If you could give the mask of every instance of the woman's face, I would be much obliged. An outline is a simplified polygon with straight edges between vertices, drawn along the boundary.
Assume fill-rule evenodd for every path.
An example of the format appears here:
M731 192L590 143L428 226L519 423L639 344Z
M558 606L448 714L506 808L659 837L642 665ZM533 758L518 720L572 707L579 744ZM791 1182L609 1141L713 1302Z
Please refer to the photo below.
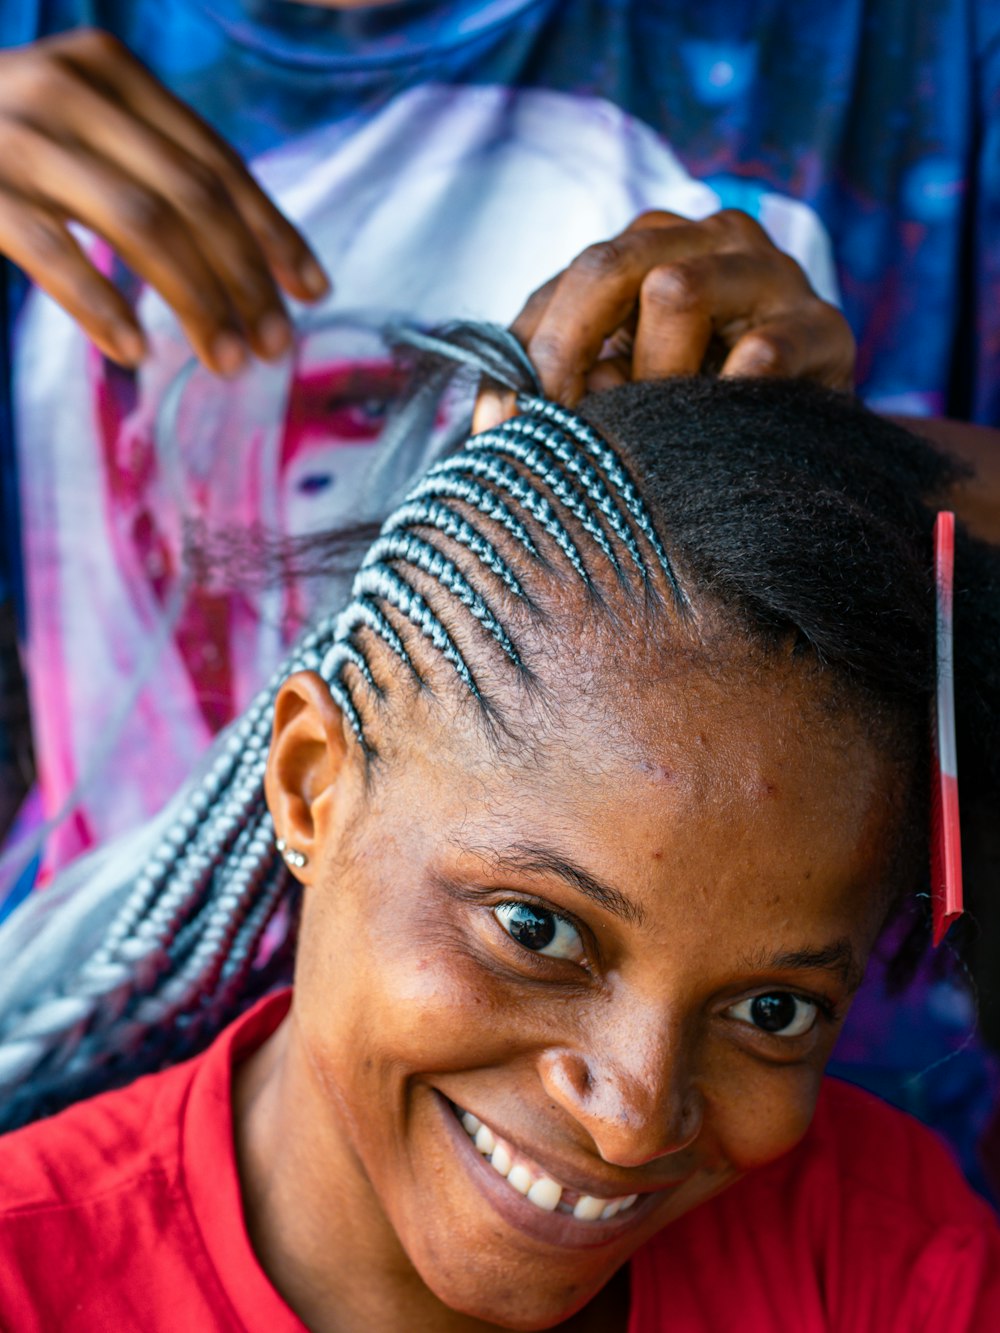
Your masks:
M587 1302L645 1239L751 1169L790 1150L810 1123L822 1071L884 912L887 848L895 820L888 767L852 721L823 707L800 667L762 679L685 670L654 686L589 687L514 760L492 756L475 726L459 726L437 705L414 704L410 743L391 757L366 794L350 755L327 793L311 797L314 822L290 1040L307 1068L317 1190L351 1205L358 1230L384 1238L445 1306L507 1328L548 1328Z

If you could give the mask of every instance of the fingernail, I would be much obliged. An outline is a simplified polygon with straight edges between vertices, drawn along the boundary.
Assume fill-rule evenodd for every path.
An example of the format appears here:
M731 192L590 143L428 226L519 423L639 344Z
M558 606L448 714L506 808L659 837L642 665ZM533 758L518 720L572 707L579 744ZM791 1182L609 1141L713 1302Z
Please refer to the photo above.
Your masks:
M272 312L262 318L256 328L256 338L266 356L276 358L287 352L292 340L292 329L288 320L283 314Z
M482 390L478 398L474 410L472 428L475 433L479 433L496 428L513 415L515 408L513 394L499 394L490 390Z
M140 331L128 325L119 325L112 332L112 342L121 359L131 365L139 363L145 355L146 351L145 340Z
M303 261L298 268L298 274L305 287L314 297L318 297L330 291L330 282L324 271L316 261L310 258Z
M220 373L227 377L236 375L245 365L247 357L247 349L242 339L236 333L222 332L213 339L210 348L211 357Z

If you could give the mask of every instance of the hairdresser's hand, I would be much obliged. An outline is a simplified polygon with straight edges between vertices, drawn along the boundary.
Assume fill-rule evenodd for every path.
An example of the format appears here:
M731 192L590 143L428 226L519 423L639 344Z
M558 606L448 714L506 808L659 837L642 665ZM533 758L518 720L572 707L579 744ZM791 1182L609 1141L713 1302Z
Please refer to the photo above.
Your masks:
M697 223L666 212L646 212L614 239L587 248L563 271L533 294L512 326L537 369L547 396L573 407L586 392L603 390L630 380L649 380L710 370L725 375L802 376L842 390L852 385L855 351L852 333L839 310L816 296L800 266L772 243L763 228L743 212L728 209ZM486 390L476 406L475 427L481 430L512 414L511 397Z
M0 54L0 249L66 309L106 355L123 364L137 364L146 352L142 333L124 297L90 263L67 225L77 221L104 237L139 276L156 288L178 316L199 358L212 370L234 374L252 353L265 358L279 357L290 345L291 331L279 288L301 300L317 299L328 290L328 282L304 240L258 186L237 154L199 117L163 87L115 38L96 30L79 30Z

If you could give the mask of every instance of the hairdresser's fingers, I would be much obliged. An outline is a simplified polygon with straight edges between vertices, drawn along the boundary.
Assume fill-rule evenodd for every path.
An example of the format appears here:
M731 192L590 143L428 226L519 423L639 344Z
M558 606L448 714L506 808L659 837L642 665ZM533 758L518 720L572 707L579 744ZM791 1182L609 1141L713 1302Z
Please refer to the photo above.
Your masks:
M796 262L774 247L761 251L732 251L699 256L651 269L642 283L637 329L632 350L632 377L641 381L697 372L704 367L710 348L728 353L722 371L729 374L809 377L838 388L849 387L854 359L854 342L841 312L817 297Z
M90 225L118 248L124 258L175 307L199 357L210 367L230 374L244 362L250 349L265 357L279 356L291 345L291 329L277 285L306 300L322 295L329 285L304 241L264 194L233 150L160 84L117 40L97 31L79 30L0 54L0 187L10 200L20 197L25 210L7 209L8 224L40 217ZM81 268L77 250L64 244L49 251L53 272L36 260L31 274L90 330L107 321L107 309L96 308L90 321L86 303L96 292L89 268ZM95 339L109 355L129 361L107 337L98 332ZM12 258L19 245L15 236L5 248Z
M126 175L119 167L79 149L73 152L23 124L12 134L9 126L5 139L14 139L31 162L32 203L65 217L77 219L106 239L134 270L150 282L176 312L199 358L222 374L234 374L245 363L246 349L238 317L219 279L202 254L183 218L164 196ZM27 191L29 182L15 182Z
M698 223L662 211L642 214L614 241L588 248L564 271L533 293L511 328L533 359L549 394L571 405L585 392L597 392L633 379L656 379L701 370L717 327L731 326L741 334L748 325L747 311L760 317L793 297L815 299L800 269L774 248L757 224L741 215L735 224L726 213ZM498 423L513 414L512 398L487 388L481 395L473 423L478 430ZM575 373L569 385L558 376L569 367Z
M548 308L565 274L565 270L559 272L530 294L522 309L510 326L511 331L526 348L529 344Z
M556 292L570 269L559 272L532 293L511 326L511 330L525 346L531 341ZM662 210L653 210L638 215L625 229L621 235L626 237L637 231L692 226L691 220ZM582 260L586 250L577 259Z
M473 414L472 429L475 433L495 428L516 414L516 397L514 393L488 381L483 381L478 392ZM510 328L512 332L526 348L532 333L540 320L562 276L558 274L532 293Z
M699 225L690 218L664 210L647 210L636 217L625 229L624 235L636 230L645 230L657 228L668 228L683 226ZM712 216L717 217L722 215L717 214Z
M785 312L755 327L736 340L719 373L728 377L748 376L781 377L808 379L832 389L847 391L853 389L856 351L855 340L841 313L827 303L819 302L813 307Z
M166 137L197 161L224 188L263 253L276 280L292 296L305 301L317 300L329 290L329 281L308 243L265 193L235 150L189 107L158 82L145 66L112 36L99 30L87 30L73 34L74 42L66 41L62 54L79 73L114 93L124 108Z
M585 392L587 375L597 361L608 338L629 319L638 300L643 281L651 269L687 255L697 254L716 245L714 231L691 224L670 227L639 228L586 248L556 279L547 284L547 295L534 294L512 327L534 364L547 395L572 407Z
M652 379L717 367L751 329L781 320L784 338L811 337L818 343L803 356L789 355L783 344L771 353L771 363L794 373L797 365L806 365L813 377L842 387L850 383L854 342L840 314L817 298L801 268L773 244L760 224L739 211L726 210L694 223L665 212L645 213L612 241L589 247L561 273L532 296L512 327L536 365L547 394L573 406L584 391L610 387L626 378ZM734 360L729 372L753 373L752 339ZM637 313L639 325L633 341L631 366L626 375L626 355L614 340L630 332ZM759 365L767 345L765 339L757 344Z
M187 227L190 239L208 264L236 314L250 348L264 359L273 359L288 351L293 334L277 285L259 244L218 176L173 141L127 111L102 99L92 88L84 87L77 92L78 108L89 124L87 148L99 158L119 169L122 178L165 200ZM200 347L210 343L217 329L201 328L197 340ZM149 252L162 247L162 237L149 235ZM150 277L144 264L139 270L141 277Z
M516 414L516 396L512 391L486 387L479 391L473 412L472 427L473 434L495 428Z
M602 392L617 387L632 380L630 355L620 354L601 358L587 376L586 385L586 393Z
M67 310L104 354L123 364L136 365L145 353L144 338L128 304L119 291L92 266L62 220L43 209L0 191L0 251L26 272L30 279Z

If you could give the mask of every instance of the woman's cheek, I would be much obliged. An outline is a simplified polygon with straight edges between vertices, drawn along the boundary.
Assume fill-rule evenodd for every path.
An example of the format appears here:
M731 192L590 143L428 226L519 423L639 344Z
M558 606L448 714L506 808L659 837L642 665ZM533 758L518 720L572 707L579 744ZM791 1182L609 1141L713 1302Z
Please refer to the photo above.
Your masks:
M793 1149L806 1132L812 1120L822 1079L822 1071L808 1065L780 1066L752 1062L742 1054L730 1061L717 1062L705 1089L714 1136L730 1162L742 1172L764 1165ZM728 1064L724 1073L719 1063Z
M301 1009L315 1055L324 1066L355 1066L363 1058L380 1067L397 1066L401 1075L452 1071L477 1067L510 1052L510 1034L518 1006L511 1004L510 990L490 974L459 911L451 905L420 903L421 894L412 890L408 895L395 894L384 912L376 894L369 898L370 911L358 916L345 901L342 910L322 913L311 934L305 928L296 980L296 1006Z

